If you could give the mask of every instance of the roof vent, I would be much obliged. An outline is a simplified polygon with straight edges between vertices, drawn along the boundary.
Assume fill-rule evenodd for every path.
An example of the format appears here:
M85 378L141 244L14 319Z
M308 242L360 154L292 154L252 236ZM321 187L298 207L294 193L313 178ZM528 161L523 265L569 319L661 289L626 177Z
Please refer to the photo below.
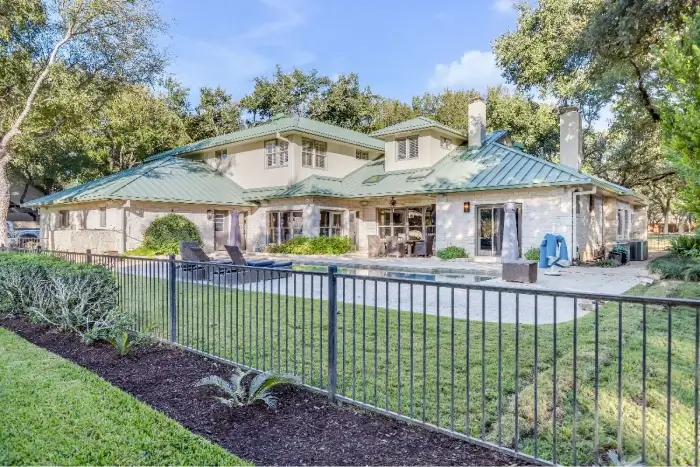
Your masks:
M513 142L512 145L515 148L521 151L524 151L525 148L523 143L518 141L517 142Z
M368 178L362 182L365 185L372 185L377 183L387 177L387 175L373 175Z

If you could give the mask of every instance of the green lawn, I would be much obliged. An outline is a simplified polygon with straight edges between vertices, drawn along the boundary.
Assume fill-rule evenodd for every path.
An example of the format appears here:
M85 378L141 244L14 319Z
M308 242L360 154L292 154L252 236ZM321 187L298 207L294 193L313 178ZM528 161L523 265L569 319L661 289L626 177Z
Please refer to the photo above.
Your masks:
M31 344L8 330L0 328L0 465L248 465L220 447L190 432L172 420L111 385L91 372Z
M568 323L555 326L511 325L459 320L358 305L339 305L338 319L338 393L437 425L514 447L516 393L518 406L518 449L534 456L536 440L538 457L552 460L556 433L556 461L567 465L573 463L573 388L574 324ZM178 282L178 342L263 370L291 371L301 376L307 384L326 388L327 347L327 303L247 290L242 291ZM672 318L672 464L693 463L693 420L696 310L675 309ZM642 306L628 305L623 306L621 383L622 403L622 456L630 462L641 455L642 345ZM666 404L667 312L656 307L647 307L647 464L665 463ZM617 449L618 333L618 305L610 303L599 307L599 454ZM577 463L593 464L594 415L595 313L591 313L577 322ZM141 328L162 337L168 337L166 281L132 276L120 277L127 306L139 312ZM700 285L668 282L634 289L630 293L657 296L700 297ZM516 386L516 333L519 344L517 391ZM557 368L555 407L553 395L554 362ZM535 380L538 386L537 411L534 396Z

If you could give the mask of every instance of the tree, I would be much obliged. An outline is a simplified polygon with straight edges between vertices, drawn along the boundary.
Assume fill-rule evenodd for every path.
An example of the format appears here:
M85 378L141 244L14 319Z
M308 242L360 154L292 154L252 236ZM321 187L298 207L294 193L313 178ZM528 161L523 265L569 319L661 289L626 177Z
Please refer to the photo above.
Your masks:
M331 78L319 76L317 70L311 70L307 73L297 68L290 73L285 73L278 64L276 70L271 81L263 76L255 78L255 84L253 92L241 100L241 105L252 115L251 125L263 122L278 114L291 115L306 115L310 102L331 84Z
M659 73L665 84L666 97L661 107L663 140L668 150L669 159L686 183L681 190L681 196L685 209L696 215L700 214L700 76L697 72L700 68L700 12L693 17L687 19L681 32L667 28L665 39L658 50L660 58Z
M305 116L338 126L363 132L372 131L376 117L376 108L375 103L379 97L374 95L369 87L361 88L357 74L353 73L345 75L339 75L336 80L331 80L329 85L321 88L318 93L312 96L308 104L308 110Z
M0 77L0 106L3 110L0 128L0 243L4 244L6 237L6 216L9 203L9 184L7 170L15 150L15 139L23 132L36 107L43 102L49 102L58 89L51 82L56 69L63 69L69 72L80 72L88 84L94 79L106 83L117 84L150 81L163 70L164 56L154 47L156 35L162 31L164 25L150 0L69 0L41 3L36 0L20 0L18 5L12 0L2 0L2 8L9 7L12 15L4 18L0 31L0 66L4 71Z
M225 90L219 87L215 89L204 87L200 89L200 101L193 115L188 118L184 117L188 120L188 132L190 137L195 141L236 131L242 127L241 114L240 106L233 99ZM175 98L179 98L177 94L170 94ZM184 107L181 102L177 106Z

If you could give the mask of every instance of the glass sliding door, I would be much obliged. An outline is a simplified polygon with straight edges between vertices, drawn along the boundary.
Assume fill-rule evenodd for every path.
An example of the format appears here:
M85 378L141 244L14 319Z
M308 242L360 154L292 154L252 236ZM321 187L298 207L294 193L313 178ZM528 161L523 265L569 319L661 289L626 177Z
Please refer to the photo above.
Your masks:
M411 241L423 241L435 235L435 212L433 206L416 206L418 207L400 208L390 209L380 209L377 211L378 229L378 235L382 238L389 236L398 236Z
M282 243L302 234L303 227L301 211L282 211L280 212L274 211L268 213L268 243Z
M477 255L484 256L500 256L502 251L503 231L505 212L502 205L496 206L482 206L477 208ZM521 218L522 208L518 204L516 212L516 218L517 234L519 249L521 248Z
M333 237L342 235L342 212L336 211L330 211L322 210L320 213L320 236Z

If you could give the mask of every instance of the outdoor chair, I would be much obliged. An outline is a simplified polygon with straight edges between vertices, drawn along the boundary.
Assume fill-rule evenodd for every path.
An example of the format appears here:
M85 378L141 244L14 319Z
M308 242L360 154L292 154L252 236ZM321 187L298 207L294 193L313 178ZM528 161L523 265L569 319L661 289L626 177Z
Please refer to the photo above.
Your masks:
M199 242L195 241L186 241L180 243L180 253L182 261L200 261L191 253L190 248L193 247L200 247Z
M434 249L435 237L433 236L429 236L427 241L426 244L426 257L432 257L434 253Z
M191 245L195 242L183 242L181 245L181 255L184 261L192 262L189 264L181 264L181 270L188 274L193 278L199 280L212 278L209 276L232 271L232 268L225 269L212 266L207 266L205 263L224 266L233 264L230 260L213 260L203 251L201 247ZM184 244L189 243L189 245Z
M368 255L371 257L375 257L384 256L385 252L384 244L378 235L368 235Z
M386 242L386 255L388 256L403 257L405 253L405 243L401 242L397 236L388 236L385 238Z
M225 245L225 248L228 253L231 260L234 265L254 267L277 268L290 268L294 264L290 261L284 262L277 262L270 260L261 260L249 261L245 259L239 247L232 245Z

